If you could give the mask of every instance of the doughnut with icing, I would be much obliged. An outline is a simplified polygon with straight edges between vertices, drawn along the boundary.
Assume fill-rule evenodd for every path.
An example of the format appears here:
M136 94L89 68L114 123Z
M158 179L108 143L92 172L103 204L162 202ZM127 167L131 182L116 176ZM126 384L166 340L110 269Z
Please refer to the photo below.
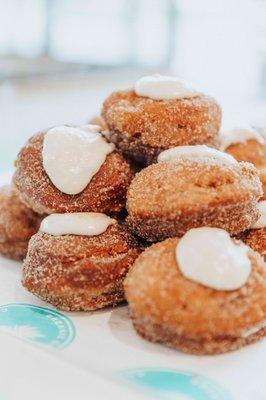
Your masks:
M138 162L145 164L149 164L155 161L158 154L164 150L176 146L183 145L206 144L214 147L218 147L218 134L221 118L221 110L217 102L212 98L201 94L195 97L164 100L155 100L150 98L137 95L134 90L113 92L104 102L102 111L102 115L109 129L104 133L111 142L113 142L122 153Z
M252 164L242 162L228 163L215 159L208 158L204 159L180 159L173 162L162 162L151 165L136 174L130 185L127 196L127 208L128 214L127 223L132 232L149 241L156 241L175 236L180 237L188 230L194 227L207 226L222 228L232 234L236 234L250 228L259 217L257 202L262 194L261 183L256 169Z
M251 272L245 284L237 290L227 291L214 289L188 279L182 274L175 255L176 249L179 239L172 238L153 245L144 251L135 262L124 283L126 297L129 304L130 314L136 331L144 338L154 342L159 342L187 353L202 354L211 354L222 353L240 348L245 345L253 343L266 335L266 269L265 264L261 257L249 248L248 255L251 265Z
M129 269L140 252L136 239L122 226L117 223L108 227L106 231L99 235L94 236L76 235L61 235L57 236L40 232L33 236L30 242L27 255L24 261L22 282L24 287L33 294L61 310L72 311L82 310L86 311L98 309L110 305L114 305L124 300L123 281Z
M44 131L33 136L21 150L15 163L16 169L13 179L14 186L22 202L32 209L36 212L42 214L91 211L96 212L104 212L108 213L121 211L124 208L127 188L132 178L132 173L130 167L123 157L116 150L109 154L99 170L82 192L72 195L61 192L52 182L45 171L43 166L42 151L44 139L47 131Z

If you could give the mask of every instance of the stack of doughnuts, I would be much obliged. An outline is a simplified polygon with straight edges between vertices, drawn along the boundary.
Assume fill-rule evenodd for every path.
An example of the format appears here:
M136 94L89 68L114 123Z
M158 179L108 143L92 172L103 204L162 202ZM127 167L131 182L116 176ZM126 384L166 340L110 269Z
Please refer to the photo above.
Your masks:
M138 257L126 278L124 286L134 327L141 336L153 342L159 342L186 352L198 354L215 354L235 349L258 340L266 334L266 293L265 246L265 210L259 202L262 198L263 169L266 161L264 142L262 138L251 141L251 145L257 148L257 157L240 157L228 146L224 146L223 135L220 131L221 109L215 100L199 92L182 80L156 75L140 79L135 86L135 90L114 93L104 102L102 116L106 124L104 135L128 158L141 165L141 170L134 176L127 193L127 212L126 223L131 232L151 245ZM250 136L241 131L239 140L248 148ZM261 136L255 132L256 138Z
M62 310L93 310L118 303L124 300L123 280L141 250L137 240L126 228L120 216L125 206L127 189L132 178L131 167L121 154L100 134L101 128L95 124L83 126L60 126L51 128L33 135L19 153L15 164L16 168L12 182L12 193L21 209L28 210L28 214L20 219L20 225L24 224L25 237L22 257L24 258L22 284L32 293ZM9 233L16 217L12 210L16 206L13 199L9 203L11 217L6 217L7 211L1 211L3 230ZM7 254L12 258L17 258L17 250L7 252L0 247L1 254ZM40 223L30 223L34 217ZM0 212L3 201L0 196ZM29 224L31 236L26 229ZM17 237L15 237L17 246L19 245ZM28 246L27 256L24 252Z
M202 93L182 79L158 75L140 78L132 89L113 93L104 101L101 116L93 118L90 124L82 126L57 126L35 134L21 150L15 163L16 167L12 182L12 194L35 223L29 234L24 236L24 254L30 236L27 254L23 264L22 285L33 294L63 310L93 310L127 300L133 324L138 334L150 341L159 342L186 352L198 354L213 354L233 350L256 341L266 335L266 211L264 195L265 185L266 145L262 136L252 128L236 127L230 131L221 130L221 109L216 100ZM0 226L0 232L9 232L10 216ZM12 242L6 233L4 243ZM4 254L17 258L14 252ZM2 213L0 196L0 223Z

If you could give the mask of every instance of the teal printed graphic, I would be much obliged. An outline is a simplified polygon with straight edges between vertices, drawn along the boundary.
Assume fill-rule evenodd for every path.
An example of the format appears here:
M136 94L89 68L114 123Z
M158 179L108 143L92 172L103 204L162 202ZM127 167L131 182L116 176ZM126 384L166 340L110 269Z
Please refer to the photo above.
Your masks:
M32 343L51 348L58 349L65 347L71 343L75 336L75 327L71 320L66 316L52 309L26 304L15 304L0 305L0 331L4 331L12 334L15 336Z
M148 368L142 369L135 369L120 371L119 376L125 381L141 388L149 389L153 395L153 398L161 399L190 400L232 400L232 397L217 384L204 376L189 372L175 370Z

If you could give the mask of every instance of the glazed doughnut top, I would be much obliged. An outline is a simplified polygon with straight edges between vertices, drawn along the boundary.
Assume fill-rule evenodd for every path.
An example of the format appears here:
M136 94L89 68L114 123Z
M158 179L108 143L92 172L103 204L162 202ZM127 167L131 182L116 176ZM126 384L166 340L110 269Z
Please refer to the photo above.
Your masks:
M42 153L44 169L54 185L62 192L68 194L77 194L83 191L87 186L93 177L99 170L106 158L106 156L114 150L114 145L106 142L99 132L101 128L96 125L87 125L80 127L59 126L50 129L45 136L44 140Z
M221 145L221 149L223 150L227 149L230 145L237 143L243 143L251 139L255 140L260 143L264 145L265 141L262 135L248 124L242 123L227 122L222 124L220 135Z
M176 161L179 159L204 159L209 158L219 160L219 161L234 164L238 163L231 155L209 147L205 145L192 145L190 146L179 146L168 149L160 153L158 157L158 162L171 161Z
M241 288L247 281L251 271L251 263L248 254L249 248L241 242L234 241L226 231L222 229L205 227L191 229L181 238L176 247L176 257L177 263L182 274L187 278L193 281L213 289L229 291Z
M84 212L79 213L52 214L43 219L40 228L41 232L56 236L67 235L79 235L94 236L99 235L106 231L109 226L116 223L117 221L102 213Z
M261 200L258 204L258 207L261 215L259 219L252 227L254 229L266 228L266 200L262 201Z
M135 84L135 93L139 96L148 97L154 100L165 100L187 98L196 97L202 94L197 91L188 83L184 80L176 77L167 76L163 76L159 74L153 74L155 75L145 76L139 79Z

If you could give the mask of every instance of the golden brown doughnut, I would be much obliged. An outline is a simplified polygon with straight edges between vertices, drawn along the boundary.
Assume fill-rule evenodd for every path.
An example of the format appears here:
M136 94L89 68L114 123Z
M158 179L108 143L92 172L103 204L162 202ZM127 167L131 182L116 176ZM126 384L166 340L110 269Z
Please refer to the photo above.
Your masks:
M125 292L134 326L139 334L150 341L163 343L168 346L190 353L199 354L209 354L222 353L233 350L254 342L266 335L265 321L266 317L266 269L264 261L258 254L250 250L249 255L252 265L252 271L245 285L238 290L228 291L215 290L189 280L182 275L177 264L175 256L175 249L178 242L176 237L153 245L142 253L135 262L125 281Z
M55 187L44 170L42 160L42 148L44 136L46 132L42 132L33 136L22 149L18 155L16 162L16 170L13 178L13 182L21 201L38 213L42 214L91 211L96 212L117 212L124 208L127 188L132 178L132 173L128 164L120 154L115 151L108 155L105 161L98 172L94 176L87 187L80 193L73 195L69 195L61 192Z
M27 256L24 262L22 283L27 290L61 310L72 311L82 310L86 311L98 309L110 305L114 305L124 300L123 281L129 269L140 252L135 238L131 235L119 223L111 226L102 234L97 236L77 236L73 235L55 236L40 232L33 236L30 242Z
M239 161L244 161L253 163L260 173L260 178L263 185L264 193L263 197L266 199L266 144L261 143L254 139L250 139L245 142L231 144L225 151L230 154Z
M20 260L24 258L26 254L29 241L32 235L33 235L38 231L41 220L41 216L35 213L24 205L18 198L10 186L4 186L0 188L0 254L15 260Z
M221 119L221 109L217 103L213 98L202 95L196 97L171 100L153 100L149 98L139 96L132 90L113 92L104 102L102 111L102 115L108 127L108 131L104 133L110 141L112 141L122 153L138 162L145 164L149 164L154 161L160 152L171 147L183 145L206 144L215 147L218 145L218 135Z
M127 194L127 209L128 213L127 224L134 233L149 241L155 241L162 240L168 237L181 236L188 230L194 227L206 226L222 228L234 235L251 227L253 223L257 221L259 214L256 203L262 194L262 190L257 171L252 164L247 163L225 164L215 160L191 160L181 159L175 162L163 162L149 166L137 174L132 181Z

